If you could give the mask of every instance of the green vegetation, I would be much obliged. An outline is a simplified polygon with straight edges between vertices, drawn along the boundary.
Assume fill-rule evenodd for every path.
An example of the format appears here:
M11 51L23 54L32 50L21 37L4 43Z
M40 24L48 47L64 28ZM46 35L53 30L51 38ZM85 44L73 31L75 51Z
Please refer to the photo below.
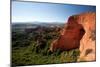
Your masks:
M57 51L52 53L48 51L50 47L51 42L58 37L59 37L59 32L57 31L60 31L56 28L42 28L40 29L42 30L38 29L36 31L34 30L30 32L24 31L26 32L15 32L15 29L14 32L12 30L12 65L14 66L25 65L29 65L44 64L51 64L58 63L73 62L77 62L77 58L79 54L79 50L78 49L74 49L69 51L65 51L61 52L62 51L58 50Z

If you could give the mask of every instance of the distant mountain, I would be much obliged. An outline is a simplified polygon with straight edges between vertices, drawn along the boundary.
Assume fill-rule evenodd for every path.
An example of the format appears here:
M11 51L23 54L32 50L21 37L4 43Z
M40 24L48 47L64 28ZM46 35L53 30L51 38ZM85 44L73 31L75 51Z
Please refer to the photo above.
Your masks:
M64 24L65 23L55 22L50 23L44 22L32 22L34 23L30 22L32 23L28 22L23 23L17 22L16 23L12 23L12 29L13 27L16 28L34 28L38 26L48 27L52 27L55 26L53 27L58 26L63 26Z

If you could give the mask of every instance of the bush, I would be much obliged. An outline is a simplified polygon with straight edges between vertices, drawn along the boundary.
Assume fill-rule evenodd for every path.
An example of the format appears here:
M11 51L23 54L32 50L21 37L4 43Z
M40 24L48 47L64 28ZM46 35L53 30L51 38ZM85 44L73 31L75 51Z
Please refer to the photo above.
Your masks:
M55 31L57 30L54 28L51 29L50 27L50 29L46 28L44 28L41 33L40 35L37 31L33 30L35 31L26 33L24 32L16 32L12 33L12 65L14 66L25 65L29 65L33 64L31 65L42 64L49 64L56 63L71 62L78 62L76 61L78 54L79 56L79 51L78 49L74 49L70 51L62 51L59 49L56 51L52 53L48 51L51 43L52 41L53 40L59 37L59 33Z

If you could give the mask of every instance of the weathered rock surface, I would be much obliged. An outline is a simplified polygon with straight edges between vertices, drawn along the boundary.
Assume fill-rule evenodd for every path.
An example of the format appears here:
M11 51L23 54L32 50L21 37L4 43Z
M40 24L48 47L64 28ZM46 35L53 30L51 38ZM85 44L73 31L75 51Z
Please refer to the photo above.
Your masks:
M91 12L86 12L88 13L83 13L78 15L70 16L67 23L65 25L62 31L61 30L61 34L60 37L52 42L50 49L52 52L57 50L58 49L63 50L61 51L74 49L76 48L79 48L80 52L80 58L79 56L78 61L90 61L95 60L95 24L96 20L95 15L96 17L95 13Z
M96 41L95 37L96 39L95 35L96 36L95 32L96 34L96 26L95 28L96 24L96 14L94 13L85 13L87 14L83 14L79 16L81 18L77 21L81 21L80 22L84 28L85 32L85 33L81 40L80 41L80 49L79 47L80 51L80 56L78 60L79 61L95 61L96 59L96 54L95 56L96 52L95 50L97 49L95 49L96 47L95 39Z

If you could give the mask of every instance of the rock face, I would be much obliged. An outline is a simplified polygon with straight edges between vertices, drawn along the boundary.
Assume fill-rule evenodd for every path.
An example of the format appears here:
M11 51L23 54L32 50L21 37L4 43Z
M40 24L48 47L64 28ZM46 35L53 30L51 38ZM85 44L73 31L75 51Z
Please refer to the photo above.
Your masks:
M96 59L96 54L95 56L96 52L95 49L96 51L95 47L96 49L96 42L95 44L96 40L96 26L95 28L96 24L96 14L94 13L88 13L86 14L82 14L82 16L80 15L79 17L81 18L77 21L81 21L79 22L83 25L85 32L85 33L81 40L80 41L80 49L79 47L80 51L80 56L78 60L79 61L95 61Z
M58 49L63 50L61 51L74 49L76 48L79 48L80 52L80 58L79 56L78 61L90 61L95 60L95 24L96 20L95 16L96 17L95 13L91 12L86 12L88 13L83 13L78 15L70 16L67 23L65 25L63 29L62 31L61 29L61 33L60 37L52 42L51 45L50 49L52 52L57 50Z

